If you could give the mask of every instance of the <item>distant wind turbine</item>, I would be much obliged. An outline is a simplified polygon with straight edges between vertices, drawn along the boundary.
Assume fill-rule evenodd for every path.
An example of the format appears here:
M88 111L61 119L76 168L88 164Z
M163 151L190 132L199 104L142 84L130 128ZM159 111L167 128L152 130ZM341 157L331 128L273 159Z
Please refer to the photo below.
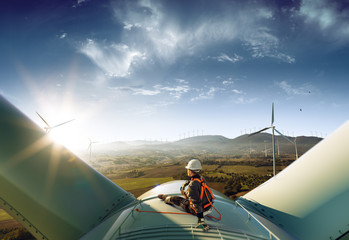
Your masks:
M89 162L91 163L92 148L92 144L97 143L96 141L92 141L89 137L88 140L89 138L89 144L88 148L89 154Z
M47 134L48 133L52 130L52 129L65 124L70 122L76 119L72 119L70 120L59 124L51 127L43 117L37 112L36 112L37 114L42 120L46 125L44 128Z
M274 123L274 103L272 103L272 111L271 122L271 126L269 127L264 128L256 132L250 134L249 137L267 130L270 129L272 129L272 142L273 160L273 172L274 176L276 175L276 171L275 154L275 131L284 138L293 144L295 143L290 140L275 128Z
M296 136L294 141L295 147L296 159L298 159L298 152L297 148L297 144L296 140L297 142L297 138Z

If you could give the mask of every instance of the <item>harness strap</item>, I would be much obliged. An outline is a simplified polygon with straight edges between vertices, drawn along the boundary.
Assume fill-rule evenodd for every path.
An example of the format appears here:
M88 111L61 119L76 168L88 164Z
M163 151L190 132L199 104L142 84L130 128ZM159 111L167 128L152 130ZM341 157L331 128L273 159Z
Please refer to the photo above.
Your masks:
M211 205L211 203L206 203L208 204L204 205L203 209L204 207L204 209Z
M202 201L203 195L203 179L202 178L198 179L200 178L195 178L191 180L194 181L199 181L197 182L201 183L201 191L200 198Z
M217 218L216 218L212 216L212 218L213 218L219 221L220 220L222 216L219 211L215 208L210 200L207 195L207 194L206 190L205 193L210 205L214 208L219 215L221 217ZM210 193L211 191L211 196L213 197L211 190Z
M207 188L213 200L214 199L215 199L211 190L203 180L201 176L200 180L199 178L195 178L191 180L194 181L199 181L197 182L201 183L201 191L200 198L202 201L204 192L206 193L206 197L207 197L209 201L210 203L210 201L207 195L206 190Z

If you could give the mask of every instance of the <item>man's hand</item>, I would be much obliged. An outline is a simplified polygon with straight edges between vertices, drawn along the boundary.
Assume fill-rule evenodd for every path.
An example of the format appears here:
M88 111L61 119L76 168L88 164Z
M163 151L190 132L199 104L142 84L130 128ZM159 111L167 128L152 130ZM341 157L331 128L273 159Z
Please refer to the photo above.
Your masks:
M188 180L189 181L185 181L180 188L180 191L184 191L185 188L188 184L189 186L190 181Z
M180 188L181 193L185 198L186 200L188 198L187 195L186 195L184 190L186 186L190 183L189 179L188 181L184 182Z
M196 227L196 228L200 228L205 232L209 230L210 229L208 225L204 222L204 218L200 218L198 219L198 223Z

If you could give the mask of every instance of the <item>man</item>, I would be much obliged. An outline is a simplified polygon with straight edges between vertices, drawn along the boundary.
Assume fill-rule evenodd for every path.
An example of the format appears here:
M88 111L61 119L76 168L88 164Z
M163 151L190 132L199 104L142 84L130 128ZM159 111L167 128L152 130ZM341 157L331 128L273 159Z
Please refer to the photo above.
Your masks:
M206 182L199 174L202 168L200 161L196 159L191 159L186 167L187 171L187 175L190 177L190 181L186 181L180 188L182 194L185 198L178 196L167 196L163 194L159 194L158 197L166 202L164 203L174 204L183 208L187 212L197 216L198 218L198 223L197 227L203 228L203 231L208 231L209 227L204 221L204 212L208 211L212 206L213 195L209 188L207 187ZM186 186L188 186L187 191L184 191Z

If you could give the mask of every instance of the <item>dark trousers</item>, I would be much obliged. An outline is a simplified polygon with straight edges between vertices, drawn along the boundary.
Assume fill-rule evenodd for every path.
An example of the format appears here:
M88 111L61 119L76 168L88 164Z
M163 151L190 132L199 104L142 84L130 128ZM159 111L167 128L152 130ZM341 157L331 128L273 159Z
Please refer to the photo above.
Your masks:
M170 198L170 202L184 209L184 211L185 211L194 215L196 215L196 213L193 208L190 207L190 201L182 197L178 196L171 196Z

